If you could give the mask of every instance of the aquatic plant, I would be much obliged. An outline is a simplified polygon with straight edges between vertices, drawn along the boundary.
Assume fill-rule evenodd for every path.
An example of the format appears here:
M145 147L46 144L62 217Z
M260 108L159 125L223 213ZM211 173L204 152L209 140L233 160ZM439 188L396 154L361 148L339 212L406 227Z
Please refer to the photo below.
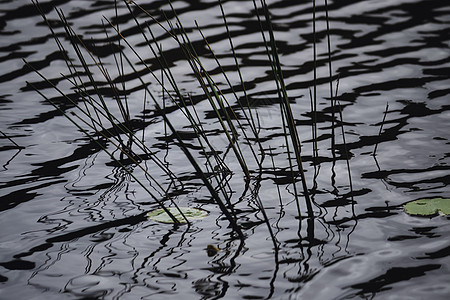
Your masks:
M200 179L215 203L226 218L238 239L245 240L245 233L234 211L236 204L243 200L255 203L267 227L275 249L278 243L258 189L264 174L283 172L293 188L300 230L302 219L306 216L309 227L307 240L314 244L314 203L310 194L315 190L308 187L303 160L302 145L292 107L293 103L286 85L270 13L266 2L253 0L254 9L272 78L279 110L277 116L286 151L275 155L286 155L287 166L275 166L273 149L267 137L262 138L259 111L252 106L252 97L247 92L248 83L245 79L222 2L218 0L224 26L235 67L232 71L223 69L219 56L213 49L200 25L196 22L196 33L184 27L175 9L169 0L170 10L157 17L134 1L123 1L135 24L134 30L138 32L152 56L150 60L137 51L119 24L105 18L104 31L108 41L107 45L114 59L112 70L95 51L96 45L77 34L61 10L56 11L71 47L65 45L44 12L40 11L65 61L69 75L61 75L71 87L73 94L64 90L46 75L35 69L37 74L60 95L59 102L48 96L32 83L28 83L82 132L102 149L141 186L161 209L150 213L149 219L160 221L159 217L165 215L165 223L188 224L192 221L192 208L180 208L171 195L184 192L185 185L182 179L159 157L158 152L146 143L144 134L154 123L147 121L150 115L155 118L161 118L165 128L164 139L173 139L178 149L183 152L196 177ZM157 36L169 36L174 43L169 47L175 47L182 55L201 91L200 96L192 96L191 92L186 92L173 70L172 64ZM317 98L315 4L313 0L313 53L314 69L313 90L310 94L313 144L313 158L317 159L319 150L317 144ZM330 98L333 109L333 123L331 127L333 139L331 150L335 156L335 128L334 107L338 107L345 153L346 154L341 105L336 102L337 88L333 96L330 40L328 39ZM130 93L143 90L141 120L134 119L130 107ZM203 102L208 103L214 114L214 123L205 125L195 106ZM236 178L244 185L238 201L233 200L233 188L229 183ZM349 160L346 156L350 187L352 191ZM187 130L191 137L188 145L183 137ZM151 84L158 85L161 91L157 96ZM178 112L177 120L170 117L169 112ZM113 29L115 36L110 38L107 28ZM137 175L137 169L142 172L147 182ZM200 39L192 40L192 34L198 34ZM267 167L266 156L273 158ZM278 190L281 206L284 201ZM327 33L330 33L327 13ZM212 138L212 131L220 137ZM147 103L148 97L151 101L151 108ZM118 4L115 0L116 16ZM117 76L111 76L113 69ZM226 82L219 82L219 76ZM296 187L300 181L301 190ZM34 3L39 10L39 2ZM75 55L77 64L71 56Z

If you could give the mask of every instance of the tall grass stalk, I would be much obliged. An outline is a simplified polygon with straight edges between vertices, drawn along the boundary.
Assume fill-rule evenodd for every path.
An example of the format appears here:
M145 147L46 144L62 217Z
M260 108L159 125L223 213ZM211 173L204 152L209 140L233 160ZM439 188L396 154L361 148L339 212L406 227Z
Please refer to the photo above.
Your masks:
M228 38L232 52L234 60L241 84L242 90L244 94L244 98L245 98L250 119L247 116L245 109L243 109L240 100L236 99L240 106L243 113L245 117L249 122L250 127L257 141L260 148L261 159L259 163L258 163L261 168L265 153L259 141L259 137L256 128L257 128L255 122L251 106L246 89L244 79L237 59L237 55L231 35L227 20L223 6L222 1L218 0L222 16L227 33ZM230 82L229 84L230 88L231 86Z
M378 137L380 137L383 129L384 123L385 125L386 116L388 112L389 108L389 104L387 102L386 106L382 121L380 127L378 134ZM377 142L374 148L372 156L376 156L376 152L378 147L378 142Z
M352 178L351 173L350 162L350 158L348 154L347 145L345 137L344 122L343 123L342 109L340 103L338 102L339 113L341 125L341 130L344 148L345 155L346 159L347 171L349 183L350 190L350 194L352 206L352 211L353 215L355 214L354 209L354 203Z
M331 119L332 117L331 136L331 146L332 152L334 152L335 146L335 129L334 125L335 111L335 106L333 95L333 77L332 66L331 47L330 30L330 26L328 8L328 0L325 0L325 11L327 39L328 66L329 76L330 103L332 108L332 114Z
M301 150L301 143L293 115L289 98L287 92L280 61L279 59L277 47L272 24L268 8L265 0L261 0L261 5L262 5L266 23L268 27L269 41L270 53L268 53L272 61L272 69L275 79L279 85L278 91L282 105L283 117L285 118L288 130L288 135L292 143L302 185L304 198L306 203L308 217L313 218L313 210L304 172Z
M248 115L246 111L242 105L240 100L235 90L221 64L196 21L195 22L196 26L211 54L214 58L235 98L244 117L251 129L252 133L253 133L259 148L259 152L262 158L258 159L256 152L250 144L250 149L255 160L261 169L264 158L264 150L259 138L258 131L257 131L251 106L245 88L245 83L242 77L232 42L230 33L228 33L230 44L233 50L233 55L235 59L235 63L238 71L241 82L242 87L245 97L249 113ZM236 121L246 141L250 141L250 139L246 132L243 125L239 120L235 114L228 100L224 96L223 98L224 102L226 102L227 106L231 111L234 115ZM223 17L226 20L225 14ZM223 8L222 11L223 14Z
M4 136L7 139L14 145L16 149L23 149L26 147L21 146L18 144L10 137L2 131L0 129L0 134Z

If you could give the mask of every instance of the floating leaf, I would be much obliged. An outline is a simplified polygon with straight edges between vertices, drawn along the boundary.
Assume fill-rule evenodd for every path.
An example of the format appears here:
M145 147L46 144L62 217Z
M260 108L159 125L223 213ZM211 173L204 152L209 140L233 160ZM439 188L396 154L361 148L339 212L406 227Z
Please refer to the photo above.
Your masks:
M209 214L204 210L200 209L191 207L178 207L181 211L188 220L192 220L201 219L207 216ZM162 209L158 209L147 213L148 219L159 222L166 223L174 223L170 216ZM186 223L186 221L180 212L176 207L169 207L167 208L174 217L181 223Z
M208 246L207 244L206 252L207 250L207 255L210 257L215 256L220 250L219 248L211 244L209 244Z
M411 215L420 216L431 216L439 214L444 215L450 215L450 199L442 198L432 198L430 199L421 199L409 202L404 205L405 212Z

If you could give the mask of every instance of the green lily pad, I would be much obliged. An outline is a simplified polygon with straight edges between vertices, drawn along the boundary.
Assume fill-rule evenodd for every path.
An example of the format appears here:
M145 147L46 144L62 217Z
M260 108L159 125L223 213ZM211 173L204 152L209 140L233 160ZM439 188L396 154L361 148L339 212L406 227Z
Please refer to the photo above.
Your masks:
M404 205L405 212L411 215L418 216L433 216L438 214L443 215L450 215L450 199L442 198L432 198L430 199L421 199L409 202Z
M191 207L178 207L181 211L188 220L194 220L201 219L207 216L209 213L204 210L200 209ZM169 223L173 224L174 222L170 216L161 208L147 213L148 219L159 222L164 223ZM176 207L169 207L167 208L174 217L181 223L186 223L186 221L180 212Z

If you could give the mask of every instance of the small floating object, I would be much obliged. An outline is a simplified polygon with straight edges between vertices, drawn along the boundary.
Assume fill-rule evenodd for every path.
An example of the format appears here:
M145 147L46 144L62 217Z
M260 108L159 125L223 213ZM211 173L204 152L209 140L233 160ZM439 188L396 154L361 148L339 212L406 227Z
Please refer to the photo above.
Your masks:
M207 216L208 212L204 210L198 208L188 207L179 207L179 211L176 207L168 207L167 210L169 210L172 215L182 224L187 223L183 215L190 221L195 220L201 219ZM174 222L170 216L166 213L164 209L161 208L147 213L147 219L163 223L174 224ZM181 215L180 210L182 213Z
M415 216L425 216L446 215L450 215L450 199L446 198L432 198L428 199L420 199L409 202L404 205L403 206L407 214Z
M206 252L207 250L207 255L210 257L215 256L220 250L219 248L211 244L209 244L208 246L207 244Z

